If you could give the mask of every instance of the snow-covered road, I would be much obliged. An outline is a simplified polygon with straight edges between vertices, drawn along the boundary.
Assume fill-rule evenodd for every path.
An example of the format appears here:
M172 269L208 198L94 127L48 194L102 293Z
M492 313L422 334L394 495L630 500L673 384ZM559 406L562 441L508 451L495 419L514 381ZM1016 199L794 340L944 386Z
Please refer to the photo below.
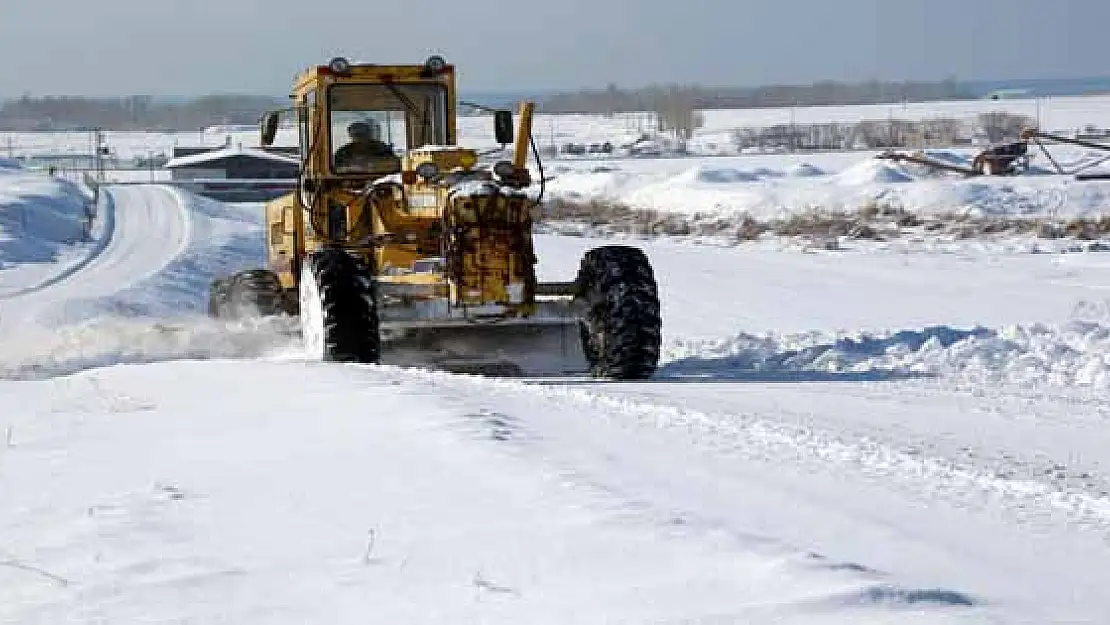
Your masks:
M689 452L671 457L645 452L647 445L631 444L623 458L595 436L574 437L576 447L585 439L596 445L591 458L604 449L609 460L605 475L636 476L627 495L735 523L737 528L886 572L925 588L940 585L1021 610L1033 622L1051 622L1079 606L1105 605L1102 595L1110 577L1106 542L1110 534L1110 482L1102 463L1110 446L1103 409L1093 401L1078 402L1059 397L1020 398L1018 394L960 392L943 385L919 383L868 383L827 381L818 383L739 383L654 385L649 388L605 388L595 401L637 414L643 427L669 431L645 436L664 441L655 448L675 450L675 438L688 438Z
M138 283L156 273L181 254L189 238L188 215L168 188L153 186L117 187L106 190L104 205L98 216L102 223L94 231L94 241L77 261L59 265L56 272L27 287L1 295L5 314L0 316L0 337L11 336L41 326L41 317L61 314L67 303L112 295Z
M63 280L6 302L0 364L0 502L0 622L323 622L1044 623L1104 622L1110 618L1110 536L1109 413L1110 323L1103 317L1110 262L1098 254L1030 254L969 243L960 251L851 250L821 254L645 241L662 286L667 354L658 380L640 384L497 380L386 367L305 364L278 331L217 325L202 315L211 276L260 262L259 207L226 206L160 187L112 188L114 224L105 228L102 252ZM600 242L542 235L538 242L543 278L570 279L583 249Z

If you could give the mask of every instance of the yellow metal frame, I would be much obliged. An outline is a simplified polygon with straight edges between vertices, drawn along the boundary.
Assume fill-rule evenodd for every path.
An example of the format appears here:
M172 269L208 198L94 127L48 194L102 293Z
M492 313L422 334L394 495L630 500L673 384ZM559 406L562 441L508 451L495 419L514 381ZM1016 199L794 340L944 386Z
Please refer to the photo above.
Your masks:
M363 253L378 272L378 281L421 286L426 297L446 297L462 305L497 302L521 316L533 312L535 283L529 201L523 194L482 198L458 198L453 206L445 188L426 184L413 173L419 164L434 162L440 171L472 168L478 160L474 150L457 147L456 76L452 64L430 74L424 65L353 65L340 76L328 66L311 67L296 76L291 95L302 142L302 189L270 202L266 208L266 234L270 265L286 289L297 288L300 260L329 241L327 236L306 230L306 225L327 223L330 207L341 206L348 224L369 224L374 235L388 235L385 241L378 240L372 260L369 245L346 239L343 246ZM327 91L335 85L360 84L375 85L391 82L398 85L442 85L447 93L444 111L445 145L428 150L412 149L401 160L401 184L388 185L366 197L362 188L382 175L333 173L330 168L332 150ZM455 239L465 241L466 253L453 263L448 276L399 272L390 276L388 270L409 268L417 259L440 255L444 222L450 220ZM532 103L522 104L513 160L514 169L524 173L531 136Z

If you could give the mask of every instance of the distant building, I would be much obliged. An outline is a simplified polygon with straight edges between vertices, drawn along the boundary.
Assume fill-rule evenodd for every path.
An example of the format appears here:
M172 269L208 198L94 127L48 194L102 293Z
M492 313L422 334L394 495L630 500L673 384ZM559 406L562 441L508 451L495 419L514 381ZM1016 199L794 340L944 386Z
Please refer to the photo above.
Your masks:
M175 148L173 157L164 166L170 173L171 182L200 194L224 201L264 201L283 194L295 188L299 171L300 161L295 148L244 148L240 146L228 146L215 149L207 148Z
M1030 89L998 89L988 93L985 99L993 100L1016 99L1026 99L1034 97Z
M163 166L170 171L172 180L233 179L240 180L297 178L300 160L296 156L276 151L236 146L215 149L195 148L175 148L174 157Z

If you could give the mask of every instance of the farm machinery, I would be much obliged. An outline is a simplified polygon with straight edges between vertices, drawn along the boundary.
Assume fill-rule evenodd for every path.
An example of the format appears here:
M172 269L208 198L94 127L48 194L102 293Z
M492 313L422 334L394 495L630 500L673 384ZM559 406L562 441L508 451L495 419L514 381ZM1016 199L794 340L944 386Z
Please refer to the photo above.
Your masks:
M1101 164L1110 158L1110 153L1102 158L1092 159L1069 171L1065 169L1046 147L1044 140L1059 143L1069 144L1105 152L1110 152L1110 145L1090 141L1076 137L1069 137L1055 133L1045 132L1035 128L1027 128L1022 130L1021 137L1022 142L1034 142L1053 166L1057 173L1065 175L1074 175L1079 180L1102 179L1110 178L1110 175L1104 173L1084 174L1083 171Z
M649 378L659 360L661 328L658 288L650 261L638 247L602 245L584 252L572 282L539 282L532 225L539 202L526 193L534 183L526 162L531 148L540 167L539 198L543 192L542 164L532 136L533 102L520 102L518 111L491 108L495 148L484 154L457 144L455 67L438 54L417 65L354 64L342 57L301 72L295 79L289 108L267 113L261 121L261 145L272 146L284 113L295 117L301 162L296 190L265 204L266 267L246 269L214 280L210 288L209 314L218 318L285 315L299 319L299 336L309 360L421 366L481 374L531 376L573 374L620 380ZM481 158L507 150L512 143L512 158L483 164Z
M929 168L959 173L969 177L998 175L1014 175L1028 168L1028 144L1023 140L991 145L974 156L969 165L949 161L931 156L922 151L910 153L890 151L877 155L876 158L898 162L911 162Z
M1064 167L1047 148L1047 144L1068 144L1103 152L1110 152L1110 144L1100 143L1077 137L1042 131L1036 128L1023 128L1018 140L995 144L981 151L967 165L931 156L922 151L912 153L889 151L876 155L878 159L919 164L931 169L955 172L971 177L978 176L1001 176L1016 175L1028 170L1030 144L1034 144L1052 165L1056 173L1062 175L1073 175L1079 180L1108 179L1110 174L1104 173L1083 173L1088 170L1110 160L1110 154L1099 158L1089 158L1069 169Z

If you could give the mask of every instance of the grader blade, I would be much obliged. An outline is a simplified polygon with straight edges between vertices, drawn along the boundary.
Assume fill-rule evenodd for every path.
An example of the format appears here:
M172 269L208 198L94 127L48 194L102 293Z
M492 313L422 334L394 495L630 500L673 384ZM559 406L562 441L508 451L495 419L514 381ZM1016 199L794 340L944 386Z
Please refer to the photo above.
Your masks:
M382 364L438 369L452 372L505 377L532 377L578 375L588 373L589 367L582 345L578 321L571 319L537 320L532 319L507 319L494 322L442 321L383 323L381 330L382 342Z

